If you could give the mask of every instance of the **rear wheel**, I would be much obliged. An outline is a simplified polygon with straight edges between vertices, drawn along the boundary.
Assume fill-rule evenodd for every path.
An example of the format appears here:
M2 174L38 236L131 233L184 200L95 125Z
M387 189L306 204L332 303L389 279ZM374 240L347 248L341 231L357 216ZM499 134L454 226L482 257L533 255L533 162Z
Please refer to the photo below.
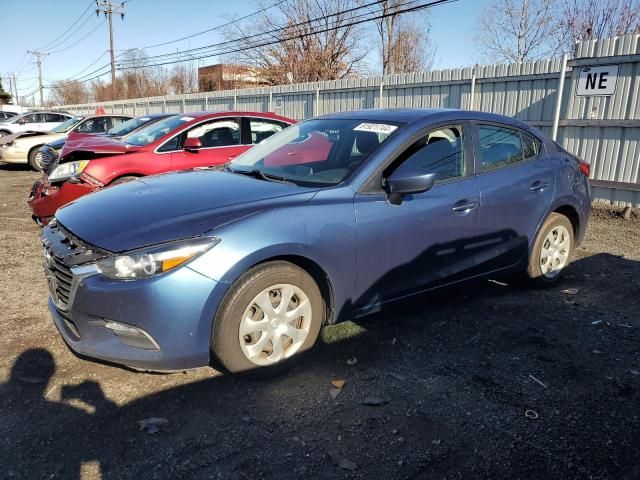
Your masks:
M4 130L0 130L0 138L2 138L3 137L11 134L11 132Z
M220 307L214 322L212 342L212 349L217 359L225 369L231 372L240 372L262 367L272 368L286 363L314 345L324 320L324 303L318 286L307 272L288 262L278 261L260 265L248 271L231 287Z
M574 246L574 235L573 226L568 218L561 214L554 212L547 218L539 232L530 257L527 274L536 286L548 286L557 282L561 276L563 270L569 264Z
M31 168L36 171L43 172L44 166L42 161L43 159L42 155L39 151L41 147L36 147L31 150L28 155L28 162Z

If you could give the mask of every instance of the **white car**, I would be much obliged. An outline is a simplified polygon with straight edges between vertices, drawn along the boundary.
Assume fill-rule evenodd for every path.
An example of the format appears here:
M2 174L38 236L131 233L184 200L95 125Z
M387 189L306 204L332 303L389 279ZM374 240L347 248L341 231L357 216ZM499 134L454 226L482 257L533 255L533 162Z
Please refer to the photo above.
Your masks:
M41 132L49 131L72 117L72 115L66 113L45 111L39 112L31 112L15 116L0 123L0 137L16 133L28 131Z

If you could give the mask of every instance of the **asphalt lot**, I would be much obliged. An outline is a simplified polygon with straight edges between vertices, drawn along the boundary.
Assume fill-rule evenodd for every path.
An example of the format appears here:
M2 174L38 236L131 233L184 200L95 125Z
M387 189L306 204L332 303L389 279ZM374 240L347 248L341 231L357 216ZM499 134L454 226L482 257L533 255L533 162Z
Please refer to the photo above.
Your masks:
M324 329L320 344L294 369L283 376L259 381L240 376L222 376L209 369L167 375L136 373L78 359L70 353L57 333L46 310L46 284L40 268L39 230L30 219L25 197L37 175L22 168L0 165L0 466L0 478L58 479L253 478L541 478L640 479L640 219L623 220L614 209L596 208L586 241L578 250L561 286L534 292L515 280L486 281L421 297L366 318ZM341 390L330 392L332 381L346 380ZM156 418L150 429L141 430L140 421Z

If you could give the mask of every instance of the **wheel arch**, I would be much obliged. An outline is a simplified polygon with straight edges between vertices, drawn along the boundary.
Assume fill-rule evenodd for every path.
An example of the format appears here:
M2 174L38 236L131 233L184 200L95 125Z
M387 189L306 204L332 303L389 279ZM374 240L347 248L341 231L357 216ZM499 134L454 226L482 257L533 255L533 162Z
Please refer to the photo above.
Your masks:
M138 173L124 173L110 179L108 183L106 184L107 186L111 185L116 181L122 178L129 177L134 177L138 178L146 176L145 175Z
M27 157L28 158L34 150L36 150L40 148L45 144L43 143L44 144L39 144L31 147L28 152Z
M285 261L293 264L305 271L312 277L318 286L325 304L325 324L332 323L334 312L334 299L332 286L329 277L324 269L315 261L307 257L300 255L291 255L279 255L263 259L250 267L251 268L267 263L275 261Z
M558 213L568 218L572 225L574 232L574 237L578 238L581 231L580 218L578 212L576 208L568 204L564 204L555 208L551 213Z

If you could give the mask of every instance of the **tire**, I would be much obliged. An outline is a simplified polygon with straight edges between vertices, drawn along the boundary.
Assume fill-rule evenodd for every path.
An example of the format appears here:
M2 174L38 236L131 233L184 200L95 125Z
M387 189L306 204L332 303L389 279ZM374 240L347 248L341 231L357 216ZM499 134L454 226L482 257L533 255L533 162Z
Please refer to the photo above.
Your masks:
M259 265L249 270L230 288L218 310L212 330L211 347L216 361L216 366L234 374L259 368L262 375L282 371L283 367L291 365L291 360L298 357L314 345L325 319L324 301L316 283L307 272L289 262L275 261ZM295 308L301 316L293 316L288 320L278 315L283 307L283 297L291 298L284 307L290 314ZM241 338L241 327L246 334ZM246 319L250 314L253 321ZM296 338L287 336L294 333ZM258 302L265 308L259 307Z
M38 146L33 148L29 151L28 158L28 162L31 168L36 171L41 172L43 172L43 167L41 163L37 158L39 150L41 146Z
M11 134L11 132L4 130L0 130L0 138L2 138L3 137Z
M553 212L546 220L539 231L530 256L527 274L533 285L539 287L546 287L555 284L562 276L563 270L569 264L575 243L573 226L568 218L561 214ZM555 239L561 244L553 245Z
M134 176L124 176L119 178L118 178L109 184L109 186L113 186L129 182L137 179L140 177Z

